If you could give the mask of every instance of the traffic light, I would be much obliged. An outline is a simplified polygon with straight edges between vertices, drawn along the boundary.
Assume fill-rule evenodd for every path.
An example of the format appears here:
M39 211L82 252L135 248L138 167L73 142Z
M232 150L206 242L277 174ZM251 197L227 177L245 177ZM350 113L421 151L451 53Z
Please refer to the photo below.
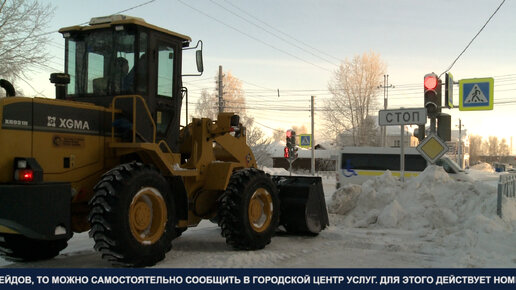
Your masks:
M437 133L441 140L446 141L451 141L451 115L442 113L437 118Z
M292 148L294 148L296 145L296 140L295 142L296 135L295 131L294 131L290 129L286 131L286 144L289 149Z
M285 158L297 158L296 138L296 134L294 130L290 129L286 131L286 140L285 155L284 153Z
M424 105L426 109L429 116L432 117L436 117L441 111L441 98L442 82L435 73L431 73L424 76Z
M425 125L418 125L418 128L415 129L413 133L413 137L414 135L420 142L424 139L426 135L425 134Z
M284 147L284 158L289 158L290 154L289 153L289 148L288 147Z

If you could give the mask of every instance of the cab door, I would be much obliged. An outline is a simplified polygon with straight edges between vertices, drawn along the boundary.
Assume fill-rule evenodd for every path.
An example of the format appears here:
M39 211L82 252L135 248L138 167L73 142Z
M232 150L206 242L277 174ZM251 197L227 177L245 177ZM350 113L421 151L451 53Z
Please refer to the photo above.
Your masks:
M181 109L181 96L180 92L181 86L181 42L159 35L155 35L151 43L153 54L153 60L155 64L153 76L151 80L154 84L154 88L156 89L154 106L155 110L153 110L156 127L157 140L165 140L173 151L177 151L177 141L179 133L179 125Z

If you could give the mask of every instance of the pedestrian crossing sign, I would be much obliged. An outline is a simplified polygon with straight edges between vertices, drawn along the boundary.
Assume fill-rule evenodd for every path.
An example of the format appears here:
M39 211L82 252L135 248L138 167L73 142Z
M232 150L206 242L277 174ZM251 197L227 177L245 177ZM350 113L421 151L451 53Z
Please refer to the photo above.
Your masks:
M480 110L493 110L494 94L494 78L477 78L475 79L464 79L459 81L459 110L463 111Z
M311 134L300 134L300 147L305 148L310 148L312 144L312 141Z

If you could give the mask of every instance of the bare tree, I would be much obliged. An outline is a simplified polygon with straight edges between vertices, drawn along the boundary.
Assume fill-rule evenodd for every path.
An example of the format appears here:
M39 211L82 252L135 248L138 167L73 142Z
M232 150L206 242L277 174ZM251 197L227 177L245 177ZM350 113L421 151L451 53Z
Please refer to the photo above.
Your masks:
M482 137L478 135L472 135L470 136L469 137L469 148L470 160L470 164L475 164L480 161L480 157L484 155L485 155L484 149L483 148L483 144Z
M202 89L200 98L196 101L196 108L194 113L194 117L199 118L206 118L215 119L217 115L218 111L217 102L217 98L214 94L210 94L207 89Z
M245 92L242 87L242 82L231 74L231 72L225 72L223 78L223 112L233 112L242 117L245 116L246 110ZM219 102L218 97L218 90L215 86L213 93L210 94L207 89L202 89L201 95L196 104L195 117L200 118L207 118L216 119L218 112L218 106ZM217 80L217 75L214 79Z
M224 111L229 112L234 112L241 116L245 116L246 110L246 104L245 95L244 91L242 87L242 83L239 79L235 77L229 71L224 73L223 80L223 91Z
M272 167L272 158L270 152L270 148L272 141L270 138L267 138L263 131L258 127L254 125L254 118L248 117L245 120L244 126L246 127L246 133L247 131L246 140L248 145L252 150L258 165L263 166Z
M274 130L272 138L272 141L275 142L285 141L286 132L285 130L281 128L278 128Z
M296 135L303 134L307 134L308 132L308 130L305 125L297 126L298 125L294 125L290 128L296 132Z
M272 141L275 142L285 141L286 139L286 130L281 128L278 128L273 132ZM294 125L289 128L296 132L296 135L303 134L307 134L308 132L308 130L305 125L297 126L298 125Z
M26 76L26 72L34 65L44 66L48 59L48 51L45 46L48 41L48 33L43 32L47 26L53 14L54 10L50 3L42 4L34 0L4 0L0 2L0 77L5 79L12 80Z
M263 131L255 125L254 118L247 115L246 108L245 92L242 87L242 82L229 72L225 72L223 78L223 90L224 112L233 112L240 116L240 121L246 128L246 134L247 142L254 154L258 164L261 166L272 166L272 160L268 152L270 147L271 139L266 137ZM218 104L217 87L211 95L207 90L203 90L199 99L196 105L195 116L200 119L201 117L215 119L218 113Z
M485 146L487 149L487 154L490 156L497 156L499 155L500 147L499 141L497 137L495 136L489 136L487 140L485 142Z
M503 138L500 143L499 146L499 155L502 157L506 157L510 155L510 151L509 144L507 144L507 140L504 138Z
M368 119L379 107L377 96L378 90L377 86L380 82L380 78L386 70L386 66L378 54L372 52L356 56L352 59L343 61L339 68L338 68L329 84L329 89L333 96L325 103L325 114L322 116L329 129L326 133L329 137L336 138L338 134L347 131L352 133L354 146L368 145L372 145L368 135L370 127L366 125Z

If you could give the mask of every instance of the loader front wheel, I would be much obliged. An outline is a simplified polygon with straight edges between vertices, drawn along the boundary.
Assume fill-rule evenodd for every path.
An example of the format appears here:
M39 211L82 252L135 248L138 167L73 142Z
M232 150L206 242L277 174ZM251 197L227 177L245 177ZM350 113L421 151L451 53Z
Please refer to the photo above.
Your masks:
M222 236L226 238L226 242L235 249L250 250L262 249L269 243L278 225L279 219L279 200L277 190L269 175L257 169L251 168L237 171L233 174L226 190L221 200L218 215L219 219L218 223L222 230Z
M175 227L174 200L170 191L169 185L165 178L155 169L141 163L134 162L121 165L107 172L95 187L95 194L90 203L92 207L89 218L91 226L90 235L95 241L95 249L102 253L102 258L116 265L135 267L151 266L164 259L165 255L172 247L171 242L176 236Z

